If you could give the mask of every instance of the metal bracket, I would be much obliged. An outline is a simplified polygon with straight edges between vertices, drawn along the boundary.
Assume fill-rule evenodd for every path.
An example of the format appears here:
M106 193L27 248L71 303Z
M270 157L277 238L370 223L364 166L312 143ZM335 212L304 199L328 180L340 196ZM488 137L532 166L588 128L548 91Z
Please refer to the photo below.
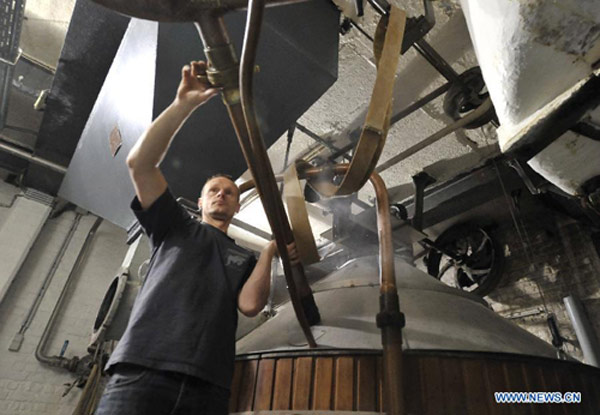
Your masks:
M17 54L13 60L8 60L1 57L0 58L0 62L11 66L15 66L17 64L23 53L22 49L18 47Z
M436 180L428 174L423 171L412 177L415 190L415 195L414 199L415 203L415 209L413 218L411 219L411 223L414 228L419 231L422 231L423 221L424 199L424 192L426 187L431 184L435 182Z

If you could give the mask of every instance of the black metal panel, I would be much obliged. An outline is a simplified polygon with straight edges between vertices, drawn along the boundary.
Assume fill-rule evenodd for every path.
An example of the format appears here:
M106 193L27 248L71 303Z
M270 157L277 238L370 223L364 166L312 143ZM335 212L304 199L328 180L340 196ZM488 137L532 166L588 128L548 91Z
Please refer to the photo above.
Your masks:
M525 187L523 182L515 171L499 160L442 184L426 189L424 198L423 227L427 228L460 214L469 209L474 208L504 195L504 190L510 194L513 190ZM410 218L414 213L414 198L412 197L401 202L406 208Z
M45 112L36 144L36 155L66 166L68 165L105 78L129 22L129 18L115 13L89 1L78 1L74 9L50 94L47 99ZM30 165L24 181L27 186L39 189L50 194L57 194L63 176L36 165Z
M25 1L21 0L0 0L0 58L6 61L12 62L16 61L19 53L18 49L23 17L24 15Z
M14 71L14 64L18 58L19 54L19 43L25 4L23 0L0 0L0 58L2 61L0 63L0 129L4 128L8 107L10 88Z
M157 41L147 29L152 23L146 22L143 30L131 31L133 27L141 27L138 20L132 20L132 24L125 37L87 124L60 191L61 196L126 229L135 221L128 205L134 192L124 163L127 153L149 122L173 101L183 65L193 59L203 59L202 44L193 24L159 24L156 62L156 85L148 84L146 75L154 73L155 67L146 53ZM314 0L309 3L267 9L257 60L260 70L255 79L255 102L266 144L270 145L331 86L337 77L338 13L330 3ZM195 200L205 179L217 171L237 176L247 169L224 105L216 97L193 114L175 139L161 167L175 195ZM240 50L245 22L245 12L236 12L225 17L231 38ZM124 144L115 158L110 155L109 137L116 125L119 129ZM143 83L136 79L135 72L144 70ZM131 96L138 97L139 105L131 104ZM141 110L148 117L136 117Z
M525 188L523 182L516 172L499 159L497 161L438 185L426 188L424 193L423 228L428 228L463 213L468 210L500 197L504 195L503 187L509 195L513 190ZM372 207L356 215L349 215L348 220L364 228L363 232L367 231L371 232L371 238L377 234L376 215L376 208ZM392 216L391 221L394 241L401 241L408 237L417 239L418 233L413 233L405 223ZM399 202L406 208L409 218L414 217L414 196Z
M9 100L11 89L12 81L14 73L14 66L6 63L0 62L0 129L4 128L5 124L6 117L8 110Z
M265 141L268 147L287 130L337 79L338 24L339 16L332 4L321 0L314 0L307 3L267 8L256 61L260 69L255 75L255 103ZM237 177L247 169L232 126L224 106L219 99L214 99L194 113L179 133L162 165L162 169L174 193L192 200L196 199L206 178L220 172ZM181 66L187 62L204 57L202 44L194 26L190 24L173 24L161 23L159 30L158 62L154 112L155 117L171 103L180 78ZM241 50L246 11L228 13L225 19L228 30L239 56Z
M129 151L152 119L153 88L155 79L155 67L158 24L154 22L132 19L84 130L59 191L60 196L126 229L133 223L134 217L129 208L129 203L134 192L129 176L125 160ZM121 142L121 147L115 152L117 140Z

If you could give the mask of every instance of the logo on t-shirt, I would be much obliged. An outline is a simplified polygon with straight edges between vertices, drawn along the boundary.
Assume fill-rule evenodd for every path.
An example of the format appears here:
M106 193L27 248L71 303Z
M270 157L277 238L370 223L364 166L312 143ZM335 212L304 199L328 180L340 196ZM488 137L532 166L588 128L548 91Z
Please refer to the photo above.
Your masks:
M228 267L241 268L244 264L247 259L248 259L248 255L242 252L229 248L226 253L225 264Z

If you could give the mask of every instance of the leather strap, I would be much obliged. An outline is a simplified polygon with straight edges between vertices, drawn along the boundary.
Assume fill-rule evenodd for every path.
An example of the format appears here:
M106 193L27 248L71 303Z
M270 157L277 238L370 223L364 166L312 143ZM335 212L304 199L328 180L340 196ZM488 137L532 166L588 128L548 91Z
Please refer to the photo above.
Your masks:
M283 197L287 207L287 212L289 217L294 238L300 259L303 265L309 265L320 260L315 241L313 236L303 195L303 191L298 178L296 163L294 161L284 173L284 184Z
M346 195L356 192L365 184L376 165L383 148L389 127L392 103L392 98L395 80L395 75L401 50L406 20L406 13L393 5L391 9L382 52L378 67L377 75L370 103L362 133L356 148L349 168L338 187L330 182L322 180L312 180L309 185L326 197Z
M312 179L307 185L311 186L322 195L327 197L347 195L358 191L368 180L378 161L384 146L386 137L389 129L395 76L402 44L406 20L406 13L396 7L392 6L380 60L379 59L377 74L365 123L350 166L339 185L334 184L331 180L331 176ZM284 173L284 196L296 244L302 263L306 265L319 261L318 253L308 218L302 191L298 178L296 162L292 164Z

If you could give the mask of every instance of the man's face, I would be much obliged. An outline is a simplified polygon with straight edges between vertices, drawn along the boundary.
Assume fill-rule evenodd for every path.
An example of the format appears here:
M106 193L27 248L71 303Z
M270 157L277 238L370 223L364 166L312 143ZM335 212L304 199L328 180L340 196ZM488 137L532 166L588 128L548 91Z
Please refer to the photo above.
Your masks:
M217 220L226 221L232 218L240 209L239 198L239 190L236 185L232 181L225 177L216 177L208 181L205 185L202 192L202 196L198 201L199 206L202 210L203 220L207 216Z

